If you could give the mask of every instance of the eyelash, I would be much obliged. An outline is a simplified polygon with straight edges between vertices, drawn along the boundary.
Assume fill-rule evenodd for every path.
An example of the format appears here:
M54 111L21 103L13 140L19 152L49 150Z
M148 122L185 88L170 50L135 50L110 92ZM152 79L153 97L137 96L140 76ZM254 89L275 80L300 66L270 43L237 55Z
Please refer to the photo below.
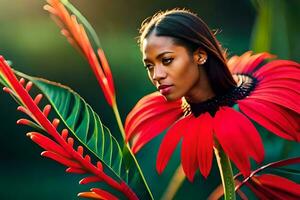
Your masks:
M175 59L173 58L162 58L162 61L163 65L167 65L171 64L171 62ZM149 70L153 68L153 65L151 64L146 64L145 67L146 70Z
M168 65L175 59L173 58L162 58L162 62L164 65Z
M146 64L145 67L146 70L149 70L154 66L150 64Z

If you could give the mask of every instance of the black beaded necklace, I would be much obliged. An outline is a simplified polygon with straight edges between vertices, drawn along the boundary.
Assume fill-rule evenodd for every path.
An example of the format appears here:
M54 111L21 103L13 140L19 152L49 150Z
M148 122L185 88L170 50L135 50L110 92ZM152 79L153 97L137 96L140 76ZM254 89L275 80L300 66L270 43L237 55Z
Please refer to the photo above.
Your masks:
M209 112L213 117L215 114L221 106L228 106L232 107L236 102L236 101L247 97L254 89L257 83L256 79L248 75L241 74L237 74L233 76L236 76L238 80L237 86L232 89L223 95L219 95L200 103L191 103L187 102L184 98L182 108L184 112L185 117L186 116L192 113L195 117L197 117L201 114L207 112Z

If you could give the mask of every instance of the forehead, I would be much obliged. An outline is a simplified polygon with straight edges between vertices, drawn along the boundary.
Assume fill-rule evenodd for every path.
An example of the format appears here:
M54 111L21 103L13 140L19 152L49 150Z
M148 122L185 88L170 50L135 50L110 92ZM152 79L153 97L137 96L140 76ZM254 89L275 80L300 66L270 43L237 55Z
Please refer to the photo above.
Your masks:
M179 47L180 49L180 46L176 44L175 43L173 38L168 36L158 36L154 34L151 34L143 40L143 44L142 49L144 57L149 54L159 54L160 52L174 50L178 50Z

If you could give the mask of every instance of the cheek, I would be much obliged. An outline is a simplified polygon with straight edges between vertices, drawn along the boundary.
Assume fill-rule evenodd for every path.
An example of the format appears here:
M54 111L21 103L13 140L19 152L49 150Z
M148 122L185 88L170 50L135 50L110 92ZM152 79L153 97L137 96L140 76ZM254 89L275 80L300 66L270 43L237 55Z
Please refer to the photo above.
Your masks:
M151 72L149 71L147 71L147 74L150 81L153 85L155 85L154 80L152 78L153 76Z
M184 62L186 63L182 63L180 68L179 68L177 73L176 76L179 81L185 83L189 85L189 83L194 82L198 79L199 75L199 70L197 65L193 63L189 62Z
M182 76L178 77L178 93L179 91L178 95L184 96L188 94L191 90L199 81L200 76L199 73L198 66L189 66L189 68L182 71L181 75Z

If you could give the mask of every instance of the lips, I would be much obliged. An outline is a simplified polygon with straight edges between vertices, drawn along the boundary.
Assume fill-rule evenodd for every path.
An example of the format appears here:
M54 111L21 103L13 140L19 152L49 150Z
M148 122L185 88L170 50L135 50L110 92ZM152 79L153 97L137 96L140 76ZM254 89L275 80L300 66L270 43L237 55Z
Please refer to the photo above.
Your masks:
M170 85L161 85L157 88L160 90L170 87L172 86Z
M170 93L172 85L160 85L158 88L160 92L162 95L166 95Z

